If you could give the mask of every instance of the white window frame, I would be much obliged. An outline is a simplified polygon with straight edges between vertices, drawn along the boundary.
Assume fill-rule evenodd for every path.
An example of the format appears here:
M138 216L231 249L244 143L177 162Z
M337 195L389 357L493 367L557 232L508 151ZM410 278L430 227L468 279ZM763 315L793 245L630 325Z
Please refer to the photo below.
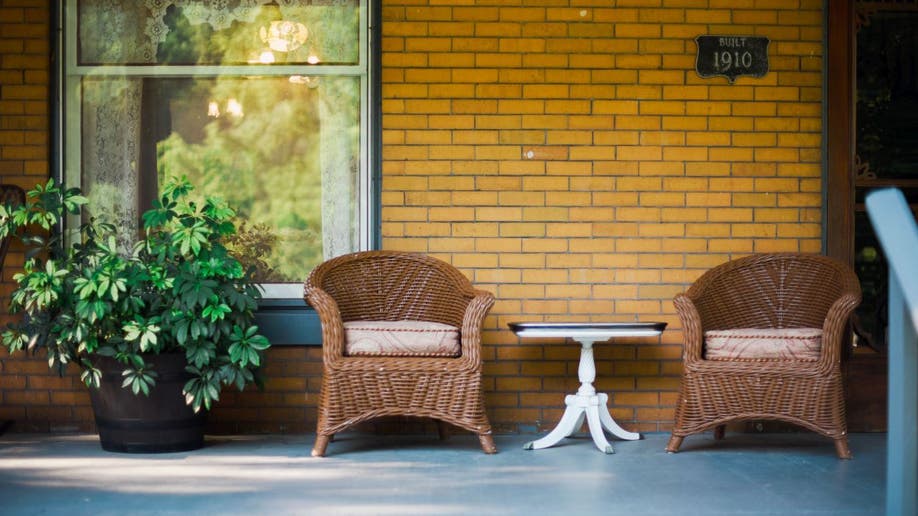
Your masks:
M360 207L358 250L372 249L375 230L377 226L373 180L371 170L375 148L371 139L371 121L376 115L372 89L376 83L371 75L373 68L370 64L370 43L373 39L371 0L359 0L359 29L358 62L353 65L312 65L308 64L286 65L160 65L127 66L123 65L78 65L76 58L78 41L77 36L77 0L67 0L59 5L59 30L64 29L59 40L59 55L63 56L59 89L60 120L58 132L59 176L67 187L81 187L81 79L105 77L195 77L208 78L220 76L257 76L270 77L298 75L360 77L360 125L359 187L358 200ZM302 282L290 283L266 283L262 285L264 299L302 299ZM68 221L67 228L78 227L78 221ZM309 271L303 271L303 280Z

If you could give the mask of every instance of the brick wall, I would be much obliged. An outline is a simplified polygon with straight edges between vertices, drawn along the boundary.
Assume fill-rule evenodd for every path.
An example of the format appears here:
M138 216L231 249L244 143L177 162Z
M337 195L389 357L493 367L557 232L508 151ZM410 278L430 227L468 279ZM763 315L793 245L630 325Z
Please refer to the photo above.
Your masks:
M49 10L47 1L3 0L0 4L0 175L3 183L12 183L27 189L49 176L49 73L50 67ZM14 360L8 359L5 351L0 351L0 421L13 420L20 422L34 417L45 428L53 421L63 424L74 414L69 405L79 395L71 377L60 378L50 373L44 359L27 359L21 356ZM12 277L21 267L23 260L22 249L14 244L9 251L0 276L0 294L3 300L0 312L0 323L7 323L6 301L14 287Z
M822 1L816 0L383 0L383 247L432 253L460 267L478 287L492 290L499 299L486 322L484 357L489 414L498 431L530 431L552 427L560 416L564 395L576 390L577 347L552 340L519 340L507 329L506 322L544 320L667 321L670 327L661 338L624 340L597 347L597 389L611 393L612 414L630 430L666 430L670 424L681 368L679 327L670 299L703 271L730 258L763 250L819 251L821 226ZM30 186L48 173L48 2L0 0L0 170L4 181ZM319 348L283 347L268 352L266 391L238 393L228 388L210 418L216 432L312 431L322 363ZM15 419L22 430L92 429L88 397L75 375L57 378L41 359L0 356L0 419ZM705 34L768 35L770 72L760 79L701 79L694 73L695 36ZM2 295L9 294L11 271L23 258L14 251L3 273Z
M8 0L0 4L0 173L5 181L25 187L30 186L48 174L49 149L48 145L49 109L49 51L48 24L49 14L46 2Z
M666 430L670 424L681 370L679 325L670 299L706 269L734 257L760 251L819 251L821 224L822 1L815 0L559 0L539 2L484 0L463 2L385 0L383 8L383 247L432 253L462 268L475 284L498 295L484 337L489 411L498 429L552 427L561 415L563 395L576 389L578 347L555 341L521 341L507 329L506 322L549 320L613 321L664 320L671 326L661 339L637 339L597 347L597 389L610 392L614 417L641 431ZM695 74L695 36L705 34L760 35L770 37L770 71L763 79L741 78L730 86L724 78L702 79Z

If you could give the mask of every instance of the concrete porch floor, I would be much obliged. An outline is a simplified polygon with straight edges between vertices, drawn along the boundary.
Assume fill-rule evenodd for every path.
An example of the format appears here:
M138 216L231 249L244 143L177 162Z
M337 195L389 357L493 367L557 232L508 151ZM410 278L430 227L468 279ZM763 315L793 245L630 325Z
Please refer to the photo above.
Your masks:
M506 514L749 515L872 515L884 512L886 434L854 434L850 439L854 460L837 460L831 441L813 434L731 434L717 443L710 434L687 437L678 455L663 452L669 434L651 433L634 442L612 441L616 454L600 454L588 435L571 438L550 449L527 451L522 448L534 435L496 435L497 455L483 455L474 436L456 435L443 443L434 436L385 436L345 434L329 445L327 458L310 457L313 436L208 436L204 449L191 452L148 455L119 454L102 451L95 435L42 435L8 434L0 436L0 515L58 514L129 515L140 514L236 514L259 515L299 514L450 515Z

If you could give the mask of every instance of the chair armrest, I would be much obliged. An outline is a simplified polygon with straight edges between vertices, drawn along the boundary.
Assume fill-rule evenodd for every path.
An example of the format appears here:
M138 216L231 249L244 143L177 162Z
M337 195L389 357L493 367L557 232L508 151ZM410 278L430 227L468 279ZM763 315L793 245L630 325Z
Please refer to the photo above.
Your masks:
M834 302L827 313L823 328L823 342L820 359L821 367L831 367L840 362L843 345L842 339L845 335L850 317L854 310L861 302L861 294L848 292L844 294Z
M343 357L345 337L343 323L339 308L335 300L323 290L307 283L304 287L304 300L315 309L320 320L322 332L323 359L325 364L329 365Z
M461 328L461 354L463 359L469 361L472 366L477 366L481 364L481 332L484 319L495 301L494 295L487 291L475 290L475 295L466 307Z
M673 302L679 316L682 325L683 337L683 362L686 364L691 362L700 361L702 358L703 336L702 320L699 312L693 301L685 293L676 295Z

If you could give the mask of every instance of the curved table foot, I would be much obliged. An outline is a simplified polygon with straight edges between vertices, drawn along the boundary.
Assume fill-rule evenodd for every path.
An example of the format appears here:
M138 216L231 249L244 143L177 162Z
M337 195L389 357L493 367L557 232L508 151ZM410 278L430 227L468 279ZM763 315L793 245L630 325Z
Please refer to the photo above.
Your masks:
M597 448L604 453L609 454L614 453L614 449L607 439L604 430L623 440L637 440L641 438L640 434L626 431L615 422L608 411L606 403L608 399L607 394L585 395L567 395L565 401L566 409L558 425L548 434L543 438L526 443L523 448L527 450L543 449L554 445L578 431L585 419L588 425L591 436Z
M562 417L559 423L549 434L542 438L526 444L523 448L529 450L546 448L556 444L564 438L575 432L582 413L582 409L578 407L568 404Z
M603 428L614 436L624 440L640 440L641 436L639 433L627 431L620 426L611 416L608 410L599 410L599 417ZM598 394L601 406L607 407L608 395L604 393Z
M595 444L600 451L607 454L613 454L614 450L607 440L603 431L603 426L601 420L601 412L609 413L605 410L600 411L598 405L590 405L585 408L590 433Z

